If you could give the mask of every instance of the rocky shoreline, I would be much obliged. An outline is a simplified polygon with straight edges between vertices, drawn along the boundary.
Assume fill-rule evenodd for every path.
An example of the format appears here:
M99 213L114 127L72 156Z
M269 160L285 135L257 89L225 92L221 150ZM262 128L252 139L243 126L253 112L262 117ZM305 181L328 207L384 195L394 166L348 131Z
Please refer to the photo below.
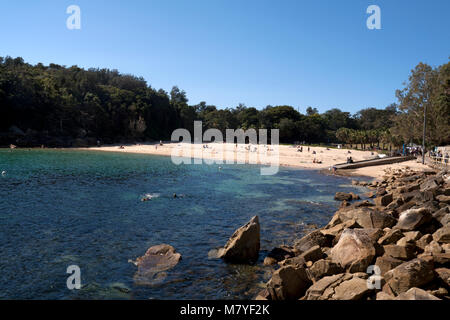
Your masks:
M375 200L358 201L360 196L353 194L337 194L335 198L343 200L339 209L328 224L298 240L291 246L284 246L273 249L264 260L264 264L276 267L264 290L259 293L255 299L262 300L427 300L450 300L450 175L445 172L417 172L406 169L387 172L381 181L352 183L363 185L373 190L369 196Z
M272 249L264 259L264 265L273 268L271 278L255 299L260 300L450 300L450 174L446 172L423 171L419 172L408 169L388 170L382 180L369 182L351 181L355 185L361 185L373 190L363 196L374 200L362 200L358 194L337 192L334 200L343 201L327 225L311 232L289 246L285 245ZM259 260L260 242L260 226L258 216L254 216L250 221L235 231L223 248L216 250L215 258L222 258L226 263L255 264ZM164 271L173 268L182 257L171 245L162 244L148 249L147 253L134 262L138 269L134 281L146 284L158 283L164 276Z

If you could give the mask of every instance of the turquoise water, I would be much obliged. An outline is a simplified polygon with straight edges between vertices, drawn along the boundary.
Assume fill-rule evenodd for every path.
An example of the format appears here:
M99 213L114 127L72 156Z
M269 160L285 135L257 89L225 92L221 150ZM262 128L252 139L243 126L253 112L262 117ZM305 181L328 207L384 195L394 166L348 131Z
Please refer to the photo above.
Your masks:
M51 150L0 150L0 171L6 171L6 175L0 176L0 299L18 298L23 299L250 299L270 277L270 268L261 265L267 251L276 246L302 236L313 223L319 226L326 224L338 206L332 197L336 191L361 191L351 186L348 178L322 175L315 171L283 169L275 176L260 176L258 166L244 165L214 165L174 165L169 157L94 152ZM208 251L224 245L235 229L245 223L254 215L260 215L262 249L259 263L254 266L227 265L220 260L208 258ZM144 254L148 247L161 243L171 244L183 257L180 263L167 273L163 282L150 286L134 285L133 276L137 268L129 262ZM66 286L66 268L73 263L81 268L82 290L68 290ZM149 193L160 196L146 202L140 202L142 196ZM184 194L183 198L172 199L173 193Z

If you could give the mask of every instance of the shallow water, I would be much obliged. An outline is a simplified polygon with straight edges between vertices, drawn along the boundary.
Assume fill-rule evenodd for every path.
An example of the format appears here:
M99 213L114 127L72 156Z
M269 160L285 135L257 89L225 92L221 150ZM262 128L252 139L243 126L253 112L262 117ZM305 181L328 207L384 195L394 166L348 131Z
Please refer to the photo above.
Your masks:
M323 175L314 171L282 168L276 176L260 176L258 166L242 165L214 165L174 165L169 157L132 154L53 150L0 150L0 171L6 170L6 175L0 177L0 299L18 298L23 299L250 299L270 277L270 268L261 265L265 255L273 247L284 243L288 244L310 230L311 224L321 226L327 223L339 204L332 199L336 191L362 191L350 185L348 178ZM259 263L255 266L228 265L220 260L208 258L208 251L224 245L236 228L244 224L254 215L259 215L261 226L261 251ZM161 283L151 286L136 286L132 279L137 267L128 262L144 254L148 247L162 243L172 244L183 257L178 265L167 272ZM66 267L74 264L81 268L82 290L68 290L66 286ZM139 201L146 193L158 196L147 202ZM183 198L172 199L173 193L184 194Z

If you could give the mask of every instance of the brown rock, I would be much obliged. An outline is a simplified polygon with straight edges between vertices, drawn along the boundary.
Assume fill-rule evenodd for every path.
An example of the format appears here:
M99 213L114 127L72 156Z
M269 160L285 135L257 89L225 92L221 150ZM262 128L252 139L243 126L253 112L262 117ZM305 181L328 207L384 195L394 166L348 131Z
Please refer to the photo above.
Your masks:
M386 206L390 204L393 200L393 196L392 193L388 193L388 194L375 198L374 201L377 207L378 206Z
M329 241L327 237L323 234L322 234L320 230L317 230L310 233L294 243L294 248L300 251L300 252L304 252L308 250L314 246L318 245L321 247L325 247L329 246Z
M433 239L438 242L441 243L450 243L450 225L447 225L437 230L433 235Z
M415 245L409 244L408 244L404 246L394 245L387 245L383 247L385 255L394 258L402 260L409 260L413 258L414 257Z
M412 231L416 229L423 224L431 220L432 217L428 209L422 208L417 209L410 209L401 213L399 217L398 222L395 228L405 231Z
M303 253L299 256L302 258L306 261L310 261L314 262L318 260L323 258L324 255L320 247L321 246L316 245Z
M370 291L370 290L365 279L355 277L351 279L343 282L335 288L335 294L331 297L336 300L359 300L365 297Z
M298 299L303 296L307 289L311 283L304 268L302 267L297 268L292 266L285 266L275 271L271 279L268 283L267 286L270 296L272 300L294 300Z
M352 194L348 193L341 192L337 192L335 195L334 199L338 201L351 201L352 199Z
M254 216L247 224L236 230L228 241L223 249L219 250L219 253L218 257L223 259L226 261L234 263L251 263L257 261L259 255L260 243L260 228L258 216Z
M395 294L399 294L407 291L413 287L420 287L429 283L434 279L433 264L432 262L417 258L410 261L404 263L389 271L385 273L384 277L387 283L386 284Z
M323 277L341 273L344 272L343 268L339 265L329 260L322 259L317 261L307 270L310 276L310 278L314 281L316 281Z
M364 228L384 228L391 227L396 224L396 219L393 217L381 211L375 210L371 208L362 208L359 213L356 217L357 224Z
M175 250L172 246L165 244L161 244L159 245L153 246L148 249L144 256L137 258L136 262L133 263L138 267L138 269L134 277L135 282L138 284L147 285L151 285L159 281L160 277L157 276L160 275L164 272L176 266L181 259L181 254L175 252Z
M446 289L450 288L450 269L446 268L436 268L435 271L437 278Z
M376 296L376 300L394 300L395 298L395 297L386 293L382 291L381 291L379 292L378 292Z
M267 256L264 261L264 264L266 264L266 260L267 258L268 265L271 265L294 256L295 255L292 249L288 247L284 246L283 246L272 249Z
M438 254L443 252L444 251L440 245L439 244L439 243L433 240L424 248L424 252L434 254Z
M376 252L375 248L373 244L374 242L364 229L345 229L343 232L337 244L331 249L331 257L333 261L351 272L366 271L367 267L371 264L375 256Z
M394 299L397 300L440 300L440 299L419 288L414 287L410 289L406 292L400 294Z
M405 261L388 256L382 256L377 258L375 265L376 265L380 268L381 274L382 275L383 275L390 270L394 269L396 267L404 262Z
M320 231L323 235L327 236L336 237L340 235L344 229L350 228L349 229L361 227L356 223L356 221L352 219L336 225L327 229L321 229Z
M404 236L400 229L388 229L384 235L378 240L378 244L383 245L385 245L395 243L399 240Z
M328 299L334 292L333 288L343 281L343 279L349 279L352 277L347 274L342 273L330 276L326 276L316 282L310 287L308 289L306 293L306 300L321 300ZM330 296L324 296L324 292L328 289L331 289Z
M416 246L424 250L427 245L433 240L433 238L431 234L427 234L423 236L417 241L416 242Z
M440 202L448 205L449 203L450 205L450 196L442 195L440 195L436 197L436 200Z

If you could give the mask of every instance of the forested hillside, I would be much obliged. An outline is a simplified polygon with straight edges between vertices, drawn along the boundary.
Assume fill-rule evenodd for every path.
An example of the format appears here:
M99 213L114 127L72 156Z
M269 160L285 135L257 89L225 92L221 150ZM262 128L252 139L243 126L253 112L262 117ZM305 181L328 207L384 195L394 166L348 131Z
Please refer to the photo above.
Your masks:
M0 57L0 145L37 146L62 147L92 145L98 140L104 143L116 143L170 139L172 131L178 128L193 129L193 120L201 120L205 130L209 128L225 129L274 128L280 129L280 142L304 141L308 143L325 143L340 142L370 145L388 143L399 146L404 142L420 142L424 106L428 111L428 140L430 144L450 143L450 63L434 68L420 63L412 72L404 89L397 91L398 104L393 104L384 108L366 108L354 114L335 108L320 114L315 108L309 107L304 115L291 106L267 106L263 108L248 107L242 104L233 108L218 107L202 102L197 105L189 105L186 93L174 86L170 93L152 88L144 79L106 69L83 69L76 66L68 67L52 64L45 66L41 64L31 65L24 62L22 58Z

